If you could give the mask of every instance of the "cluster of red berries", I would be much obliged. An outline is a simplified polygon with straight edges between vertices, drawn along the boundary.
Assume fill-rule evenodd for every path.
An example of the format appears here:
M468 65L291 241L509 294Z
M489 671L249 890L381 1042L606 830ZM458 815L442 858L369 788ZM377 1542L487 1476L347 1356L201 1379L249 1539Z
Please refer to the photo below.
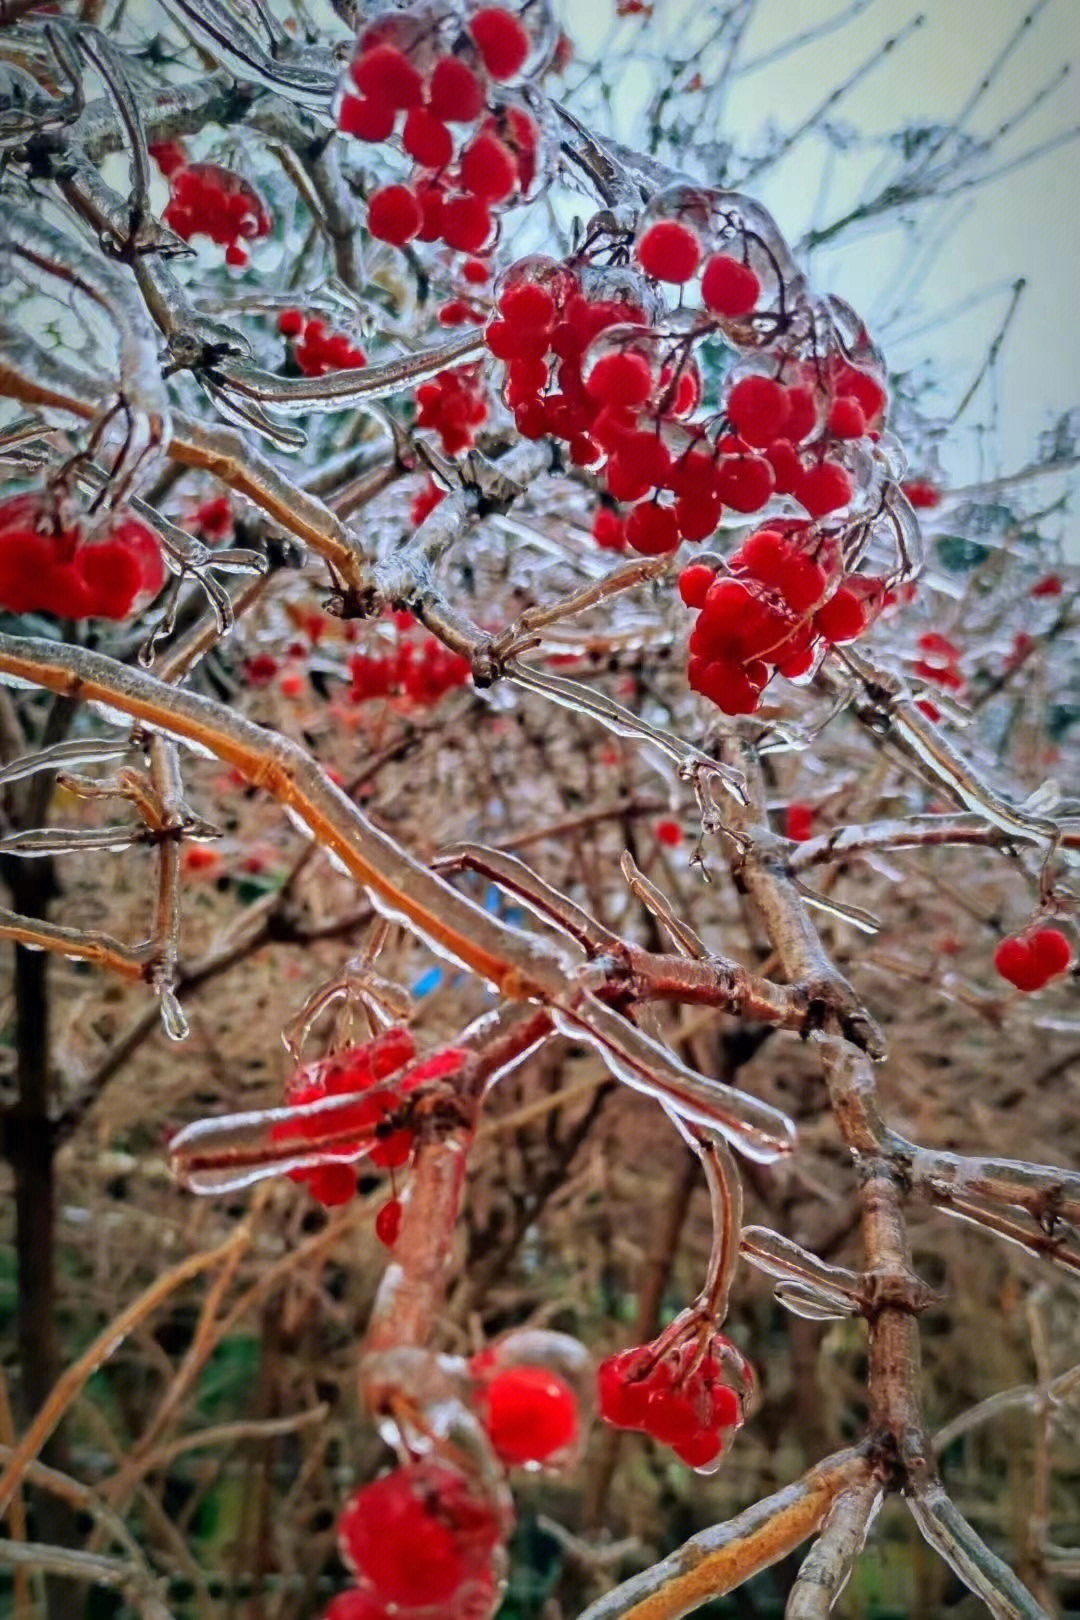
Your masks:
M520 433L529 440L552 436L567 442L571 462L581 467L597 467L608 455L615 461L624 436L635 428L634 412L654 393L650 363L643 355L618 353L597 360L587 383L582 367L587 348L608 328L649 324L644 308L622 276L607 289L596 277L587 291L574 271L547 258L533 257L510 268L498 297L496 314L485 331L487 349L507 366L504 397ZM622 467L627 468L635 453L650 455L657 435L643 432L623 447ZM690 371L673 392L683 394L682 410L691 410L698 400L694 376ZM627 499L619 486L611 491L618 499Z
M456 1468L434 1459L406 1464L362 1487L348 1501L337 1526L342 1557L356 1578L357 1587L333 1600L324 1620L425 1620L438 1614L441 1620L484 1620L496 1609L499 1593L501 1544L509 1527L509 1512Z
M606 346L595 341L610 326L650 327L642 299L586 297L576 276L566 267L537 259L524 261L510 272L485 336L489 350L508 365L505 396L520 433L529 439L551 435L566 441L574 464L602 471L609 496L633 506L625 520L625 544L648 556L674 551L681 540L701 540L714 533L725 507L741 515L759 511L775 493L791 495L815 518L847 506L854 490L850 472L826 453L835 444L877 430L888 398L873 375L837 355L808 365L781 360L795 376L791 383L759 374L739 378L727 392L722 433L708 439L703 425L685 422L700 401L700 378L685 341L660 358L651 337L622 332ZM615 547L615 528L606 518L604 543ZM671 221L673 228L697 242L688 228Z
M86 540L77 521L64 528L39 496L28 493L0 502L0 607L12 613L45 613L68 619L102 618L116 620L126 619L136 605L146 603L162 589L166 572L159 545L151 531L132 517L117 516L102 539Z
M1031 928L1023 934L1003 939L995 951L994 964L999 975L1020 990L1029 993L1039 991L1051 980L1067 970L1072 962L1072 949L1066 936L1056 927Z
M299 309L291 308L282 311L278 318L277 326L281 335L293 341L292 353L298 367L306 376L320 376L339 369L360 368L366 366L366 355L345 334L328 331L325 321L317 317L308 317Z
M519 263L509 273L484 337L489 351L508 365L504 395L521 436L534 440L550 435L566 442L572 463L589 469L603 465L606 487L613 500L637 503L625 519L608 507L597 514L593 532L600 545L617 550L627 544L646 555L673 551L681 538L701 539L715 528L721 505L703 502L697 460L707 463L710 478L720 470L713 456L669 446L662 429L681 422L700 402L700 378L690 358L655 368L650 351L631 337L596 355L595 341L612 327L649 327L644 300L635 297L624 276L607 290L596 278L588 290L570 268L536 257ZM733 456L724 465L733 505L745 494L745 470ZM675 494L673 506L641 498L662 487ZM683 439L692 447L697 437L682 430ZM585 374L586 351L593 349L592 363Z
M776 377L758 373L738 379L727 392L726 415L741 444L717 447L729 454L761 453L772 473L770 493L791 495L813 516L823 516L848 504L853 488L850 475L841 462L827 457L830 448L877 434L884 419L888 392L872 368L855 364L842 351L800 360L778 348ZM684 284L701 271L701 300L709 314L725 321L740 321L752 316L760 301L763 286L751 264L724 251L706 258L697 232L684 220L669 218L647 224L636 242L636 256L643 269L656 280ZM750 494L766 482L766 473L757 468L740 471L736 465L727 475L737 484L746 483ZM739 511L758 510L761 504L742 507L718 491L719 498Z
M475 1381L474 1402L495 1454L506 1467L552 1466L572 1451L579 1439L581 1423L578 1397L570 1382L550 1367L536 1364L500 1365L498 1349L489 1349L472 1358L469 1369Z
M843 580L836 538L805 522L786 520L754 532L729 559L729 572L718 574L706 563L691 564L680 574L679 591L685 604L699 613L689 640L688 683L730 716L755 712L763 689L775 672L794 680L812 671L822 644L848 643L863 633L885 600L882 580L859 576Z
M242 177L220 165L209 163L188 163L180 142L169 142L152 148L160 167L169 179L171 195L162 215L163 221L186 241L197 235L204 235L226 248L225 262L240 269L249 263L250 255L246 242L267 237L273 226L272 216L258 192Z
M671 1447L684 1462L695 1469L706 1469L717 1463L733 1433L741 1426L754 1380L752 1369L735 1346L720 1333L714 1332L705 1346L696 1333L685 1337L665 1350L661 1341L622 1352L606 1359L598 1368L598 1394L600 1415L615 1428L643 1431ZM731 1374L736 1378L742 1393L725 1380Z
M502 7L487 7L473 12L457 55L435 53L430 40L415 39L405 19L389 17L362 33L337 107L338 128L361 141L383 143L400 127L401 144L416 166L408 184L385 185L368 198L368 226L373 236L399 247L415 239L426 242L441 240L454 249L474 255L489 245L493 232L492 208L530 190L536 175L538 132L534 120L520 106L492 103L491 85L517 77L533 52L533 43L522 21ZM468 141L458 141L449 126L469 126Z
M222 856L218 850L199 844L189 844L184 847L182 864L185 874L197 876L207 876L218 871L222 865Z
M307 1184L316 1201L328 1206L344 1203L355 1194L357 1183L356 1160L365 1155L374 1166L393 1170L409 1163L415 1138L410 1128L387 1129L383 1122L402 1107L405 1097L423 1083L451 1075L459 1069L466 1054L452 1047L417 1065L414 1039L406 1028L394 1027L364 1044L299 1067L289 1079L284 1101L292 1116L273 1125L270 1139L277 1144L296 1144L297 1155L311 1158L313 1163L289 1170L290 1179ZM341 1106L304 1111L335 1096L343 1099ZM385 1083L409 1065L414 1065L393 1085Z
M393 650L383 654L359 653L350 657L349 666L352 683L349 696L353 703L362 703L373 699L404 695L414 703L425 707L434 705L449 691L466 683L470 679L471 665L466 657L454 653L434 637L425 635L419 642L403 635Z
M474 366L461 366L439 372L434 378L418 387L416 393L418 409L416 425L421 428L431 428L438 433L444 452L448 455L456 455L472 447L475 442L477 429L486 421L489 413L483 390L479 368Z

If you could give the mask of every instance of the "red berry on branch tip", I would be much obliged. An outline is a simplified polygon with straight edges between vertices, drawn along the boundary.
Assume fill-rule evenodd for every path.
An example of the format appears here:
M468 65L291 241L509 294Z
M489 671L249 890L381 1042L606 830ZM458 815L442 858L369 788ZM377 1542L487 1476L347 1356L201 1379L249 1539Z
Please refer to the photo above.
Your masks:
M690 227L676 220L660 220L649 226L636 244L636 254L639 262L648 274L659 280L677 283L687 282L695 273L701 260L701 247L697 236Z
M415 195L406 186L397 184L383 187L371 195L368 206L368 227L371 235L400 248L418 234L422 221L422 214Z
M490 7L477 12L467 25L487 71L496 80L510 79L520 72L529 56L531 45L528 33L518 18L502 8Z
M579 1435L580 1421L577 1397L569 1384L558 1374L542 1366L508 1366L483 1382L478 1399L480 1415L497 1456L508 1467L545 1462L571 1447Z
M761 293L761 284L756 274L750 267L727 255L719 254L708 259L703 272L701 287L703 303L711 312L725 318L736 319L749 315L755 308Z

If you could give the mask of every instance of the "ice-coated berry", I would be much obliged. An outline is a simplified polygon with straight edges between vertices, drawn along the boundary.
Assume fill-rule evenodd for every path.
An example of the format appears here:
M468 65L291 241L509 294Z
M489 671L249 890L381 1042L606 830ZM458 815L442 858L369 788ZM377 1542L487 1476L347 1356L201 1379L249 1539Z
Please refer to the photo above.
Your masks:
M695 274L701 259L701 246L695 232L688 226L676 220L660 220L649 226L638 241L636 251L639 262L648 274L659 280L680 284L687 281Z
M496 1373L482 1384L478 1402L482 1420L497 1456L508 1467L544 1462L567 1450L577 1440L579 1429L578 1401L574 1391L564 1378L546 1367L521 1365L508 1367Z
M468 123L478 118L484 107L484 94L479 80L468 64L454 57L446 57L439 60L432 73L429 88L429 107L432 114L443 122Z
M466 1584L482 1579L489 1573L492 1554L500 1541L503 1527L499 1513L460 1472L445 1465L429 1461L405 1465L361 1488L348 1500L338 1525L342 1556L378 1600L405 1609L450 1606Z
M710 311L724 318L737 319L750 314L755 308L761 293L761 284L756 274L750 267L727 255L717 253L708 260L703 271L701 287L703 302Z
M405 55L393 46L385 43L374 45L353 61L349 72L353 82L361 93L394 109L410 109L422 105L424 90L423 77Z
M513 14L502 8L490 7L479 11L473 16L468 26L487 72L496 80L510 79L520 72L528 58L531 47L529 36L524 26Z
M413 192L405 185L396 184L383 187L371 195L368 207L368 227L372 235L395 246L402 247L419 233L423 218L419 204Z

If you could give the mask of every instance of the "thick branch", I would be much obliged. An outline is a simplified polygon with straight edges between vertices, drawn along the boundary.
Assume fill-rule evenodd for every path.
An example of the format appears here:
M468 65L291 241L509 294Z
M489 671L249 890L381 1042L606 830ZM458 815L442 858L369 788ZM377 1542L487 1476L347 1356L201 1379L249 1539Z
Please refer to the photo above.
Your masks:
M667 1558L606 1594L586 1610L579 1620L677 1620L707 1601L734 1589L761 1569L781 1559L821 1527L836 1497L845 1489L870 1479L870 1465L863 1451L852 1450L836 1454L809 1472L803 1479L766 1498L724 1524L699 1533Z

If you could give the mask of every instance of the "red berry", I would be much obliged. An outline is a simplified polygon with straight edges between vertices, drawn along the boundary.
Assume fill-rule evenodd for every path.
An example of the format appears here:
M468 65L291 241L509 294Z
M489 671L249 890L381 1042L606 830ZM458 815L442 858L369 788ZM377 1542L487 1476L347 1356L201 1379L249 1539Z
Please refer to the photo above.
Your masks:
M491 279L491 267L482 259L468 259L462 268L464 279L471 284L482 285Z
M296 337L302 335L306 322L303 313L297 309L289 309L281 312L278 318L277 326L280 334L287 337Z
M630 432L619 445L618 454L634 465L641 475L648 479L650 485L661 486L665 484L671 468L671 457L666 445L656 432L643 430Z
M592 367L585 386L589 397L609 406L638 406L647 400L652 390L653 380L651 368L645 356L634 352L614 352L600 357Z
M310 1191L317 1201L328 1207L341 1205L349 1201L355 1194L357 1186L356 1171L350 1163L331 1163L318 1165L304 1172Z
M440 308L437 316L439 323L444 326L450 326L459 325L467 322L471 319L472 313L469 304L462 300L451 300Z
M866 421L861 407L855 398L845 396L835 401L830 408L827 418L827 430L833 436L842 440L857 439L866 432Z
M781 533L771 528L765 528L753 533L730 559L731 567L751 575L769 588L779 587L791 560L790 548Z
M772 495L774 487L772 468L766 458L756 455L742 455L726 459L720 466L720 496L724 502L738 512L747 514L758 511Z
M338 126L343 132L360 140L377 143L384 142L393 132L396 119L395 109L386 101L376 97L364 98L346 95L342 100L338 115Z
M867 424L871 424L883 414L888 400L886 389L876 378L869 373L844 361L832 366L832 386L835 397L850 397L856 400L862 411Z
M780 593L788 606L795 613L804 614L816 606L825 594L827 579L825 572L818 563L808 556L797 555L789 558L784 567L779 584Z
M163 175L168 178L186 166L188 161L187 153L181 141L174 140L148 144L148 151Z
M596 441L587 433L576 433L570 440L569 445L570 461L577 466L587 468L595 467L602 459L603 453Z
M543 1462L570 1447L579 1435L578 1401L571 1386L558 1374L541 1366L510 1366L489 1379L482 1389L479 1402L483 1422L497 1456L508 1467Z
M422 222L416 237L423 242L433 242L441 238L443 230L443 218L445 199L445 192L441 186L421 177L417 183L415 189L416 200L420 209Z
M670 488L679 496L693 499L713 498L718 494L720 478L718 465L711 455L701 450L691 450L674 462L668 482Z
M684 603L688 608L701 609L715 578L714 570L705 563L695 563L684 569L679 576L679 592Z
M593 521L592 533L597 543L603 549L624 550L626 545L625 523L612 509L604 507L598 511Z
M1065 971L1072 961L1072 952L1068 939L1060 930L1054 927L1041 927L1030 936L1029 942L1033 960L1047 980Z
M934 663L955 664L962 656L961 651L951 639L936 631L928 631L918 637L918 648Z
M350 70L351 77L357 88L365 95L379 100L395 109L408 109L420 106L423 100L423 79L420 73L402 52L388 44L376 44L353 61Z
M710 257L705 266L701 282L702 299L707 308L717 315L729 319L737 319L752 313L762 292L760 282L752 268L727 255L719 254Z
M793 802L787 806L785 814L785 832L787 837L794 841L806 841L812 837L814 817L815 813L813 807L805 803Z
M652 487L648 473L635 465L632 459L617 453L609 459L604 475L607 490L614 499L627 503L639 501Z
M497 136L488 132L481 132L462 154L460 169L462 186L469 192L487 202L503 201L513 193L518 181L517 165L511 152Z
M698 541L706 539L712 535L718 526L723 508L719 495L679 496L676 502L676 518L682 537L689 541Z
M454 196L444 203L441 210L441 227L443 239L448 246L467 253L476 253L487 245L491 232L491 217L486 204L481 198L471 195Z
M607 1358L600 1364L597 1375L598 1405L601 1416L614 1427L630 1429L642 1429L647 1416L651 1389L651 1377L642 1376L643 1349L634 1348Z
M404 1609L437 1607L444 1613L462 1588L488 1573L491 1556L501 1537L502 1526L496 1510L476 1492L464 1475L440 1463L422 1462L401 1467L358 1490L347 1503L338 1525L343 1555L381 1601Z
M831 643L841 643L856 640L866 627L866 616L863 604L853 591L846 587L841 587L816 613L813 620L815 631Z
M529 56L531 45L528 33L518 18L502 8L493 7L481 10L474 15L468 26L487 72L496 80L512 79L521 70Z
M1063 584L1059 574L1050 574L1038 581L1029 594L1034 598L1056 597L1062 594Z
M701 258L701 246L695 233L691 228L676 220L660 220L649 226L637 243L636 252L639 261L647 273L656 279L676 283L686 282L695 274Z
M602 407L590 426L590 435L607 455L615 455L636 429L636 407L611 405ZM565 381L567 362L560 367L560 381Z
M926 479L911 479L903 482L901 486L903 492L913 507L931 509L937 507L941 501L941 492L933 483Z
M680 536L674 510L649 503L644 503L633 508L629 515L626 527L626 539L631 548L646 556L659 556L675 551L679 545Z
M380 1208L375 1218L375 1233L379 1241L387 1248L393 1248L399 1235L403 1210L401 1200L393 1196Z
M824 461L801 474L794 492L796 497L812 517L820 517L846 506L851 499L852 487L850 476L845 469L835 463Z
M125 618L142 586L142 571L139 560L120 539L108 539L103 542L81 547L76 557L77 570L90 594L92 615L115 619Z
M1015 937L1002 940L995 951L994 964L998 974L1019 989L1029 993L1041 989L1045 982L1043 971L1034 960L1030 945L1025 938Z
M508 368L508 380L511 386L524 397L537 397L548 383L548 367L544 360L532 358L521 358L513 361Z
M546 436L549 430L548 412L544 401L537 399L525 402L515 409L515 425L522 436L530 440L538 440Z
M741 437L750 445L761 448L769 445L783 433L790 409L788 391L775 380L762 376L747 376L738 380L729 391L725 412Z
M776 648L774 656L778 672L789 679L795 680L808 673L813 668L816 658L816 650L812 634L807 631L790 638L785 644Z
M802 465L794 445L786 439L777 439L764 450L764 454L773 471L775 494L789 494L794 492L803 472Z
M673 820L663 820L655 824L654 833L657 841L666 846L673 848L677 847L682 843L683 835L682 829L679 823Z
M225 258L226 265L236 268L243 268L250 262L250 255L247 249L238 242L232 242L226 247Z
M396 246L403 246L419 233L422 221L421 209L413 192L403 185L389 185L378 190L369 198L368 227L373 236Z
M453 154L453 140L445 124L424 107L415 107L409 113L405 122L402 138L404 149L420 166L431 169L440 169L449 163Z
M784 429L784 436L793 446L800 443L813 432L818 420L818 409L813 392L809 387L797 385L787 388L788 412Z
M476 75L466 63L454 57L444 57L437 62L431 76L429 91L429 104L432 115L445 122L470 123L479 116L484 106L483 90Z
M753 683L742 666L727 659L711 660L698 670L693 668L693 661L689 673L691 686L714 703L724 712L732 716L754 713L760 698L760 687Z
M531 332L542 333L549 331L554 322L556 311L555 300L548 290L534 282L522 281L507 288L499 297L498 307L506 322L513 327L526 329Z

